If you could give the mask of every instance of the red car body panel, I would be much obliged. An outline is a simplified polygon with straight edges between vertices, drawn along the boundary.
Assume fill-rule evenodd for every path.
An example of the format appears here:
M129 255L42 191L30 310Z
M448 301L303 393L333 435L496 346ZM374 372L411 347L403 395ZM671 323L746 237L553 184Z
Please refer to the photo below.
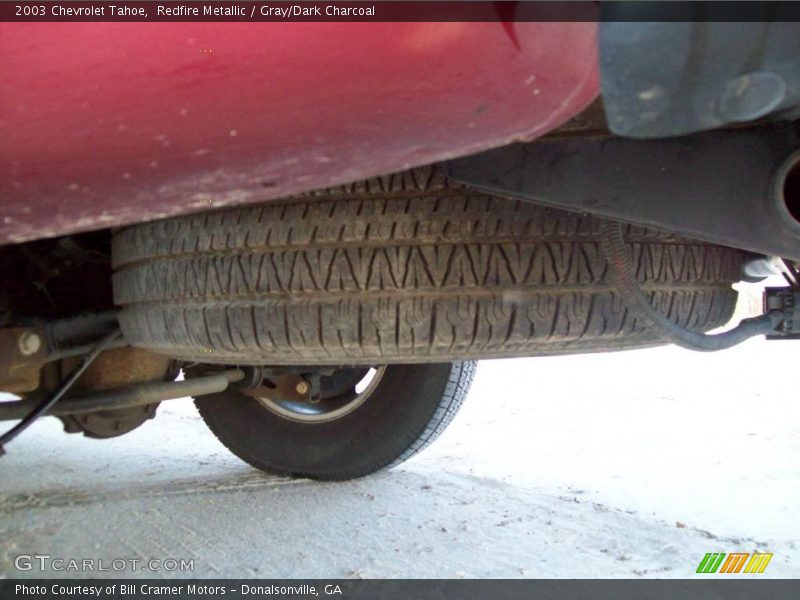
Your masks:
M599 87L595 23L1 23L0 32L0 244L121 225L229 205L257 202L408 168L540 136L577 114L596 97Z

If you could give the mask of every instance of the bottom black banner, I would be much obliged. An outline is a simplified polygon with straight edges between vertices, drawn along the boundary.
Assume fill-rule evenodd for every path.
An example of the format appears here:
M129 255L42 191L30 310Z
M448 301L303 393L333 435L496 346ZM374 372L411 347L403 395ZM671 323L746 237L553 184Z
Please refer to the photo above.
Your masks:
M660 600L720 599L727 600L768 598L777 600L800 598L800 580L712 580L708 579L686 580L222 580L135 580L131 579L99 580L0 580L0 598L6 600L28 598L60 600L95 598L102 600L123 599L196 599L283 598L378 599L406 599L423 600L489 598L496 600L515 598L623 600L629 598Z

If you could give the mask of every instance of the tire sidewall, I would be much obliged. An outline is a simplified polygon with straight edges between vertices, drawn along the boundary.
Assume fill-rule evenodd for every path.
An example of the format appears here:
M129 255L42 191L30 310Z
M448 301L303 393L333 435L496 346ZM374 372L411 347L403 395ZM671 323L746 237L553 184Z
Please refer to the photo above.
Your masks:
M254 398L236 390L200 397L195 400L199 412L212 431L235 454L255 467L275 474L312 477L322 479L343 479L361 476L389 465L398 460L417 443L429 427L446 392L454 365L449 364L388 365L381 380L366 401L350 413L329 422L307 423L289 420L271 411Z

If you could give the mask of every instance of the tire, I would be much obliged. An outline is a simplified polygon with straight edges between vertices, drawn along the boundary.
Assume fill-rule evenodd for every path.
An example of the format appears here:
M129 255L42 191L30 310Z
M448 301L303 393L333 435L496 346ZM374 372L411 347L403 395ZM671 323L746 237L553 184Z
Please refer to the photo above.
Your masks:
M306 423L289 420L266 408L257 399L235 390L196 398L195 403L203 419L220 441L234 454L251 465L272 474L326 480L343 480L357 478L398 464L412 457L433 442L449 424L466 397L474 375L476 365L473 361L449 364L394 365L386 367L383 377L366 400L354 410L339 418L323 423Z
M113 238L114 291L124 335L132 344L180 359L219 364L389 364L607 351L658 345L667 341L630 314L607 278L607 265L599 246L602 220L484 194L450 184L436 168L420 169L286 200L134 226L118 232ZM740 279L743 252L628 225L624 235L632 250L638 278L654 305L682 326L702 332L725 324L732 314L737 296L730 284Z

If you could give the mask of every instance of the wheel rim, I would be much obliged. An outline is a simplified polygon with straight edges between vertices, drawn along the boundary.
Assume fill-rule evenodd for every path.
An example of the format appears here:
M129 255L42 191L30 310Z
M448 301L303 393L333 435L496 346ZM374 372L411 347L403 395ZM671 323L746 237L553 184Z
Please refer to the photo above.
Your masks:
M343 391L334 386L333 392L326 398L324 394L319 402L286 400L258 395L254 396L259 403L272 412L288 420L305 423L324 423L339 419L352 412L362 405L374 393L385 373L386 365L366 368L356 379L354 375L353 385ZM320 381L323 389L327 378L323 376ZM339 382L339 388L343 385Z

